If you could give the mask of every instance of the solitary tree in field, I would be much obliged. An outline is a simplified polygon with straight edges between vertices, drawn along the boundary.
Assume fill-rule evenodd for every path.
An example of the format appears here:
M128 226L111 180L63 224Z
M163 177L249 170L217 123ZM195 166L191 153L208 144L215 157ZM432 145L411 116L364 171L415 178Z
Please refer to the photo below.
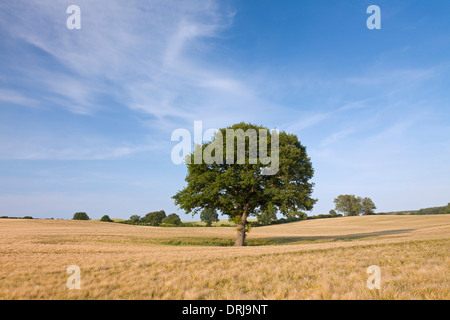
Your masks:
M206 208L201 212L200 217L201 221L204 222L205 222L207 227L211 227L213 222L218 222L219 220L219 216L216 210L212 208Z
M247 218L258 212L265 212L269 208L275 208L283 215L294 215L301 210L311 210L316 200L311 198L313 184L309 181L313 175L313 168L305 148L295 135L282 132L270 131L263 127L244 123L239 123L227 128L218 130L212 140L196 147L186 160L188 172L186 178L187 186L181 190L173 197L176 204L187 212L195 214L206 208L216 209L229 216L237 224L236 246L243 246L248 228Z

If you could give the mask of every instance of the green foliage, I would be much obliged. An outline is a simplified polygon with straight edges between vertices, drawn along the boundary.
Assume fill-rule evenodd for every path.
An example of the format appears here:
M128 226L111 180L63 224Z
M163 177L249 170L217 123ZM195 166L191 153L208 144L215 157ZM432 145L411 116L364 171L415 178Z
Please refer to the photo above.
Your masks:
M450 202L447 206L441 207L434 207L421 209L414 213L415 214L420 215L439 214L450 214Z
M330 210L329 213L330 216L333 217L337 217L338 214L337 214L335 210Z
M140 223L147 224L153 226L159 226L162 222L165 217L166 219L166 214L164 210L160 210L160 211L151 212L147 214L139 220Z
M384 215L421 215L442 214L450 214L450 203L446 206L438 207L422 208L424 209L406 211L386 212L379 213L377 214Z
M307 218L309 219L316 219L333 218L340 217L344 216L341 214L337 214L335 211L335 215L333 214L320 214L313 216Z
M277 220L276 210L267 210L269 211L257 212L254 214L256 215L258 224L263 225L268 225Z
M356 216L361 214L365 215L369 215L373 214L376 207L372 200L366 196L365 198L357 197L354 195L340 195L334 199L335 206L335 210L343 213L348 216ZM335 213L333 209L330 213L330 215L332 211Z
M135 222L136 224L140 221L141 217L138 215L131 215L129 219L130 222L134 224Z
M210 208L218 210L232 218L236 218L239 229L244 230L247 223L247 218L260 212L268 212L272 207L285 216L290 212L297 212L301 210L311 210L317 200L311 197L313 190L313 183L309 182L314 172L312 165L305 148L295 135L281 132L277 135L267 133L267 140L261 141L261 135L257 136L258 146L267 144L267 154L258 152L256 159L246 151L244 161L237 165L238 145L249 151L250 137L243 139L244 143L234 143L234 164L227 163L227 148L226 144L227 129L237 130L241 129L245 132L249 129L253 129L259 132L259 128L268 131L265 127L243 123L239 123L227 128L220 129L213 140L195 148L208 151L214 146L216 147L210 155L222 159L223 164L215 163L209 164L204 161L200 164L195 164L195 151L187 160L188 173L186 177L187 186L172 197L177 205L186 212L195 214L206 208ZM264 164L260 161L264 156L271 155L273 146L272 140L278 138L279 144L279 169L274 175L263 175L264 171L272 164ZM243 241L237 240L236 245L242 245ZM236 142L239 138L233 138Z
M33 219L33 217L31 216L24 216L23 219Z
M176 226L181 224L182 223L180 218L177 214L173 213L171 214L170 214L166 217L162 219L162 223L166 225L174 225Z
M104 215L100 220L100 221L107 222L113 222L108 215Z
M338 197L334 199L335 206L335 210L343 213L348 216L355 216L360 215L362 211L361 198L354 195L339 195Z
M205 222L207 227L211 227L213 222L218 222L219 220L219 216L216 210L212 208L206 208L201 212L200 217L201 221L204 222Z
M308 219L307 218L306 214L302 214L300 215L295 217L293 216L278 219L271 221L268 225L275 225L289 223L296 222L304 220ZM267 224L261 224L258 220L256 223L252 222L251 224L255 227L267 225Z
M365 215L370 215L374 214L374 209L375 211L376 207L372 200L369 198L366 197L360 200L361 202L362 214Z
M73 217L73 220L90 220L90 219L86 212L76 212Z

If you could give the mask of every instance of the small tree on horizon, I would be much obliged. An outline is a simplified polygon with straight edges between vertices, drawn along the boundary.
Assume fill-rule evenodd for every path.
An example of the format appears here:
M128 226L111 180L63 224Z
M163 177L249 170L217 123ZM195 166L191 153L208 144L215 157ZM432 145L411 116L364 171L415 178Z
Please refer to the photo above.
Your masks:
M166 224L175 225L179 225L183 222L181 222L181 218L175 213L171 213L173 214L170 214L166 217L162 219L162 223Z
M218 222L219 220L219 216L216 210L211 208L206 208L201 212L200 217L201 221L206 223L207 228L208 227L211 227L213 222Z
M365 198L357 197L354 195L340 195L334 199L335 206L335 210L343 213L347 216L357 216L361 214L366 215L374 214L376 207L372 200L366 196Z
M337 217L338 214L337 214L335 210L330 210L329 213L329 215L333 217Z
M72 220L90 220L90 219L86 212L76 212L74 215Z
M276 220L277 220L277 212L276 208L272 207L273 208L267 208L267 210L258 212L256 213L255 214L257 218L257 221L263 225L268 225L272 222Z
M160 211L151 212L142 217L139 222L143 222L144 223L149 224L152 226L159 226L162 222L165 217L166 219L166 214L164 210L160 210Z
M342 213L347 216L356 216L360 214L362 210L361 205L361 198L357 197L354 195L339 195L338 197L334 199L335 206L335 210Z
M362 214L365 215L370 215L374 214L374 209L375 211L376 207L372 200L370 198L366 197L361 200Z
M113 222L108 215L104 215L100 220L100 221L105 222Z
M131 221L133 223L138 223L140 221L141 217L138 215L131 215L129 219L129 221Z

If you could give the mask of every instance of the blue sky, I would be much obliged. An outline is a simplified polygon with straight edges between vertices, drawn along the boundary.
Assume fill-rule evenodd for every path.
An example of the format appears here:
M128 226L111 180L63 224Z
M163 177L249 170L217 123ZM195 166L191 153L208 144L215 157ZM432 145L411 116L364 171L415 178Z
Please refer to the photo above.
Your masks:
M394 211L444 205L450 201L450 19L450 2L421 0L297 1L244 0L226 1L17 1L0 1L0 215L69 218L77 211L85 211L92 219L107 214L118 219L163 209L168 213L176 212L186 221L194 218L175 207L171 197L185 185L186 167L172 163L170 156L175 143L171 141L171 133L179 127L193 132L194 121L202 120L204 129L220 128L244 121L295 133L306 147L315 169L314 197L320 199L310 215L328 212L333 206L333 199L341 193L371 197L380 211ZM368 30L366 8L373 3L381 8L381 30ZM74 4L81 8L81 30L68 30L66 7Z

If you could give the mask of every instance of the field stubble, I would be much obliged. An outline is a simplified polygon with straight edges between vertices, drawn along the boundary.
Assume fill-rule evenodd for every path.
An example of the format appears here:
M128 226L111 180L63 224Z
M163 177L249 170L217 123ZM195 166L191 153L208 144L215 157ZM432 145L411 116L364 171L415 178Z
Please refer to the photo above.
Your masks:
M314 220L251 229L248 239L250 246L240 248L224 246L232 242L235 233L234 228L163 228L126 225L93 221L41 220L16 220L0 219L0 299L7 299L394 299L449 299L449 254L450 216L382 216L350 217ZM381 290L370 290L365 286L369 275L365 272L369 265L378 265L381 269ZM81 290L69 290L65 283L70 275L65 272L69 265L78 265L81 271Z

